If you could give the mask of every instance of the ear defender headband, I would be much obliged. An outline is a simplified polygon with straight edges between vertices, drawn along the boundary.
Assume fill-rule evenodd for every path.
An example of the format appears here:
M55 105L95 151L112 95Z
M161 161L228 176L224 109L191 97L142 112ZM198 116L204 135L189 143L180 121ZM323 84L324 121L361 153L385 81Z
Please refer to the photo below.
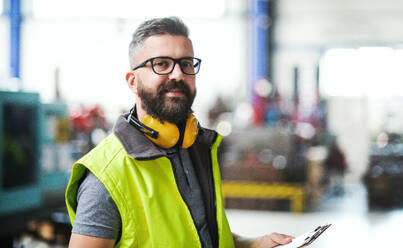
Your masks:
M128 122L133 126L144 134L147 138L160 147L167 149L175 146L178 142L181 136L179 129L177 125L166 121L163 123L149 115L146 115L141 122L134 116L135 110L133 106L128 117ZM199 130L198 126L198 122L195 116L191 112L188 116L184 130L183 139L181 143L181 147L186 148L190 147L195 141Z

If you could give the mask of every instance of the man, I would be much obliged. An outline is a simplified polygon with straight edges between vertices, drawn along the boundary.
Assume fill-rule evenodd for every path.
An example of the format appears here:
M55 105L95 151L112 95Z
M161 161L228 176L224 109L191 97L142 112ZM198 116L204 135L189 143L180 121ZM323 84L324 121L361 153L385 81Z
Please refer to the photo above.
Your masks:
M192 43L188 36L188 29L177 17L147 20L135 31L129 50L131 70L126 74L126 80L129 87L136 96L136 105L129 113L120 117L114 126L113 133L73 166L72 174L66 193L66 201L73 228L69 247L204 247L272 247L290 242L291 236L274 233L255 240L244 239L237 235L231 233L223 207L219 169L217 161L217 149L221 138L216 132L199 127L192 113L191 107L196 94L195 75L199 72L201 60L194 57Z

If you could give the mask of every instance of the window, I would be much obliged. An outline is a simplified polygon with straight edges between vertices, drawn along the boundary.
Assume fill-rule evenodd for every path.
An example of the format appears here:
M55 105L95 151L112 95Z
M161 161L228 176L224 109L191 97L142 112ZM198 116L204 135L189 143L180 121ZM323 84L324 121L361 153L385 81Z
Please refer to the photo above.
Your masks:
M204 18L219 17L223 15L226 7L226 0L205 0L201 1L175 0L165 1L167 0L146 0L142 1L124 0L109 1L103 0L43 0L33 0L33 14L38 18L60 18L83 17L99 17L122 18L141 18L157 16L169 16L192 17L200 17Z
M322 60L321 67L321 76L320 80L322 88L322 93L329 96L363 96L374 97L403 96L403 72L400 67L403 63L403 49L396 49L389 47L362 47L357 49L331 49L327 51Z

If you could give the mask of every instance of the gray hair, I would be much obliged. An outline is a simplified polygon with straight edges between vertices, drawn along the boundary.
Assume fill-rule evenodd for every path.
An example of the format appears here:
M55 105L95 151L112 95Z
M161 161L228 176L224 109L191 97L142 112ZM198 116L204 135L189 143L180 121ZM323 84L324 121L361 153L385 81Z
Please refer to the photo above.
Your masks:
M180 18L176 17L166 17L164 18L157 18L148 20L142 23L135 31L132 37L132 40L129 46L129 54L130 66L134 68L134 60L136 48L142 45L145 40L150 37L156 35L170 34L171 35L180 35L189 38L189 32L187 27Z

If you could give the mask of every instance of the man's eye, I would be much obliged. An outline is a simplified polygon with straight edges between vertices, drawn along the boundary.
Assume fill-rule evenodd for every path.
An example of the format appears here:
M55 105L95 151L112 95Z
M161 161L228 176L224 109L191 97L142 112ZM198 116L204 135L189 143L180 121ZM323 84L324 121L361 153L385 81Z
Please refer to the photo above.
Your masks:
M165 61L157 61L159 62L155 62L154 65L155 66L161 67L165 67L169 64Z
M184 61L181 63L182 67L191 67L194 65L189 61Z

